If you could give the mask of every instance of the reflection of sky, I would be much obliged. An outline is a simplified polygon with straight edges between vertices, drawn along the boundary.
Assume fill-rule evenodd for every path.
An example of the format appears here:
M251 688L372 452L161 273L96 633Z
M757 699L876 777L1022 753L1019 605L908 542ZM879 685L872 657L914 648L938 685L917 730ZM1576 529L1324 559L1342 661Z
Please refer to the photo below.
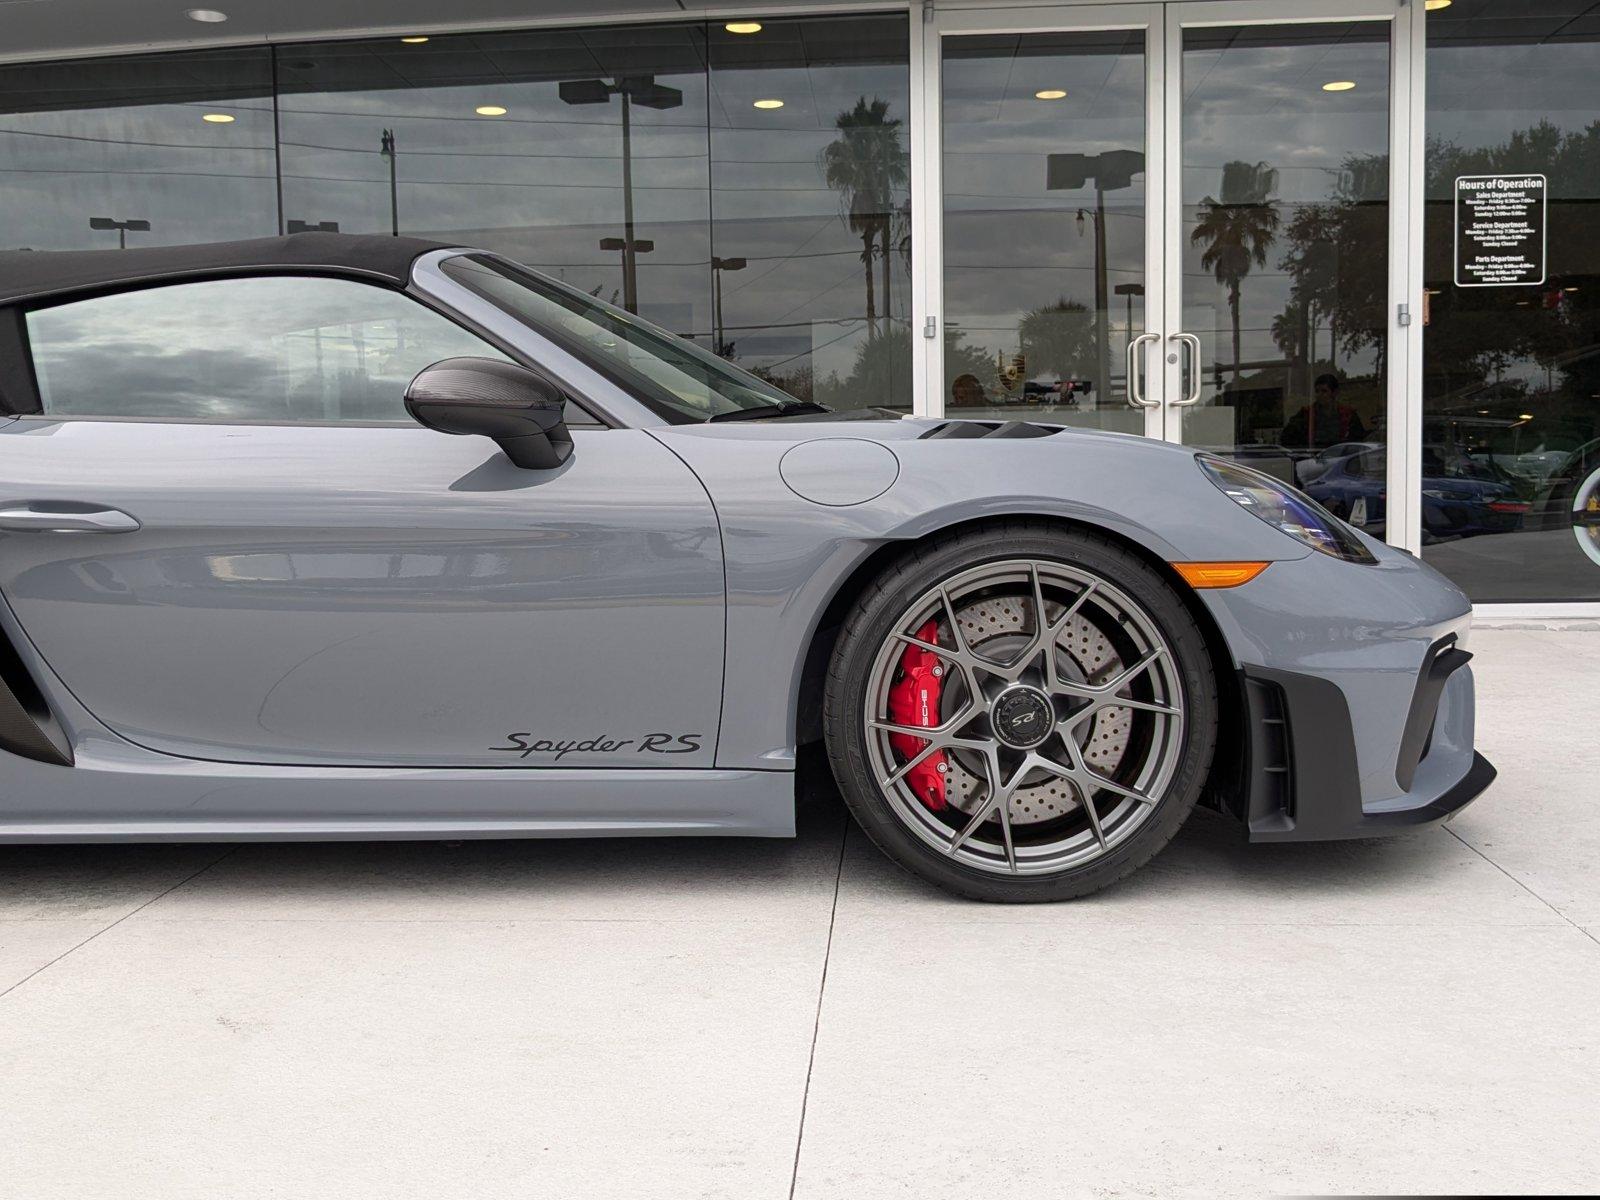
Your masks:
M1010 358L1018 349L1018 323L1027 312L1065 300L1093 309L1095 294L1095 191L1092 185L1068 191L1047 189L1047 158L1052 153L1098 154L1108 150L1144 150L1146 140L1144 62L1141 33L1120 32L1103 34L992 36L947 39L942 70L944 95L945 303L948 320L961 330L967 345L985 352L991 362ZM1106 192L1107 285L1143 282L1145 178L1139 173L1129 186ZM1126 325L1127 302L1118 296L1112 306L1114 336ZM1066 98L1036 99L1041 90L1065 90ZM1142 324L1142 300L1134 298L1134 324Z
M1191 31L1183 61L1182 189L1185 207L1183 282L1185 328L1202 336L1207 367L1220 361L1225 371L1231 366L1232 319L1227 305L1227 289L1199 264L1204 249L1188 240L1204 198L1221 198L1222 166L1231 160L1265 164L1277 171L1280 232L1264 266L1253 266L1241 287L1241 357L1245 363L1283 360L1271 333L1271 322L1288 307L1293 280L1280 263L1290 246L1285 233L1300 206L1331 201L1338 195L1343 165L1351 158L1388 154L1389 55L1384 22L1363 25L1319 27L1315 34L1300 31L1281 41L1282 29ZM1387 273L1387 242L1365 248L1359 261L1338 263L1338 277L1349 287L1357 272ZM1340 355L1339 370L1348 375L1368 374L1377 362L1374 351ZM1356 83L1353 90L1328 93L1321 86L1336 80ZM1331 334L1324 320L1317 352L1326 359ZM1380 204L1386 196L1365 197Z
M276 277L204 282L115 294L41 310L29 316L29 331L47 413L104 415L229 417L259 419L405 419L402 403L405 386L421 367L454 355L500 355L468 332L402 294L354 282L331 279Z

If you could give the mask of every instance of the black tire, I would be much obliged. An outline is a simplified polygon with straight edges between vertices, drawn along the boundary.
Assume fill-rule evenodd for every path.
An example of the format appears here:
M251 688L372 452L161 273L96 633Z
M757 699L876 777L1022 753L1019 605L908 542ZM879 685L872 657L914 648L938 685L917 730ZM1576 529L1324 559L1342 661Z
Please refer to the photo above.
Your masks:
M1097 891L1141 867L1168 843L1192 811L1210 770L1217 734L1217 686L1205 640L1189 610L1160 573L1116 541L1089 530L1021 519L994 523L920 543L892 563L867 587L844 622L831 659L823 700L823 727L829 762L840 791L858 825L889 858L919 878L966 898L988 902L1025 903L1062 901ZM974 566L1022 557L1058 562L1103 578L1141 606L1147 619L1166 637L1176 660L1186 712L1177 767L1142 826L1090 863L1052 873L1003 876L966 864L928 844L906 825L876 782L868 760L866 719L871 669L876 655L908 607L929 589Z

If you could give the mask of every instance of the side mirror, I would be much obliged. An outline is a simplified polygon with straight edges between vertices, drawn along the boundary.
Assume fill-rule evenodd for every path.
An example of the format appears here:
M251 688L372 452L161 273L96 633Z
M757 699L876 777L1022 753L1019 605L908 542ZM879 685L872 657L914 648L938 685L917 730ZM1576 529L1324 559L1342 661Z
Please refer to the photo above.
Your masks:
M517 467L529 469L550 469L563 464L573 451L572 439L564 423L564 399L549 383L528 369L512 362L476 357L457 357L434 363L417 374L405 392L405 409L420 425L447 434L486 436L494 440Z

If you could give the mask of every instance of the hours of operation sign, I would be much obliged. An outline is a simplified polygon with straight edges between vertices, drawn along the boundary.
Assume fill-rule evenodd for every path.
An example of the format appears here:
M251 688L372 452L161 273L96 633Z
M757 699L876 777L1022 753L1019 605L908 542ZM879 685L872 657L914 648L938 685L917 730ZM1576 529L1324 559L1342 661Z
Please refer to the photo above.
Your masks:
M1536 174L1463 176L1455 180L1455 282L1458 287L1533 285L1543 283L1546 275L1546 176Z

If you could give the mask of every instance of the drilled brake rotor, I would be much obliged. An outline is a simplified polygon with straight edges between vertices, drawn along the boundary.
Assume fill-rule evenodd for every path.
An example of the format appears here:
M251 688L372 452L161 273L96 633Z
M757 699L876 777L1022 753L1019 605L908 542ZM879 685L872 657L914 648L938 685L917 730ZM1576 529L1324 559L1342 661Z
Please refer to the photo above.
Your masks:
M1028 633L1029 600L999 595L958 608L957 617L965 638L977 653L1005 660L1004 647ZM1109 665L1114 670L1118 657L1108 638L1080 614L1073 617L1058 641L1059 664L1065 673L1086 680L1099 680ZM1113 777L1129 743L1132 713L1126 709L1104 709L1090 720L1083 750L1087 763L1100 774ZM1059 778L1043 778L1039 783L1019 789L1011 803L1011 821L1017 825L1033 824L1056 818L1074 809L1077 803L1071 786ZM963 764L958 755L951 754L946 779L947 798L954 807L969 812L982 801L987 783Z

